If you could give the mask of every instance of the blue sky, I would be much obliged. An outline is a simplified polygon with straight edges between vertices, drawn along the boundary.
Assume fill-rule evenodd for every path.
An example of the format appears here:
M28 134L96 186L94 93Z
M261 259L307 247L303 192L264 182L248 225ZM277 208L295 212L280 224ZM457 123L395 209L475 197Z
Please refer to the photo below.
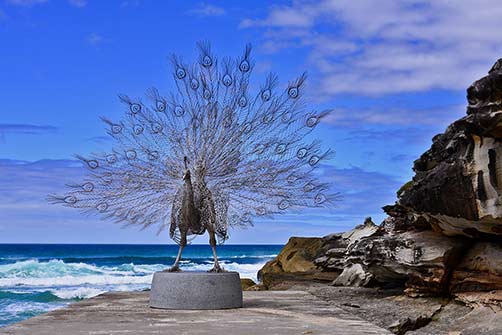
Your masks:
M380 207L395 202L395 191L412 176L412 161L430 146L432 136L443 131L448 124L465 114L465 88L483 75L502 54L502 5L497 1L379 1L376 7L373 1L283 1L274 3L255 1L174 1L132 0L112 1L84 0L0 0L0 227L0 242L133 243L170 243L167 234L155 235L155 230L122 229L115 224L80 215L68 209L46 205L46 194L60 191L66 183L82 176L82 169L73 160L74 153L87 154L108 145L99 115L117 119L124 112L116 94L125 93L139 98L152 85L166 94L172 86L168 56L174 52L191 61L196 57L196 42L208 39L219 56L238 56L246 43L253 43L256 64L254 80L265 77L269 71L277 72L283 84L305 70L309 72L308 99L313 108L333 108L334 112L318 132L327 145L335 149L336 155L324 172L344 198L331 210L280 217L274 221L260 222L248 230L232 232L230 243L284 243L290 235L317 236L348 229L370 216L378 223L385 217ZM203 236L196 243L205 243Z

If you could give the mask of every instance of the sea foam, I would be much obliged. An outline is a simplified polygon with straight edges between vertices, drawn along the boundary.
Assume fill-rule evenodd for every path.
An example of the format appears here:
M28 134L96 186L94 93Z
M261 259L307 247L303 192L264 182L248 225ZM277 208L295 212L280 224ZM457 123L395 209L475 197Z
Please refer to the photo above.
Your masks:
M19 261L15 263L0 265L0 287L36 286L49 287L56 287L90 285L102 285L107 286L114 285L137 284L150 284L153 272L165 269L168 266L161 264L146 265L124 264L113 266L96 266L91 264L81 263L66 263L62 260L54 259L46 262L41 262L37 260L31 260ZM222 265L229 271L235 271L240 272L241 277L251 278L256 279L256 273L265 263L245 264L234 262L221 261ZM203 263L183 262L180 267L187 271L208 271L211 267L213 263L209 260Z

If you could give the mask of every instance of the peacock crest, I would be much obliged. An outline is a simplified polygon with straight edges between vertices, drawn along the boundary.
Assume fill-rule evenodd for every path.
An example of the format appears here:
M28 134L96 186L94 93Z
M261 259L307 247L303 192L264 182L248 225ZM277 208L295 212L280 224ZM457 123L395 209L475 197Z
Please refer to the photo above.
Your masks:
M214 56L208 43L198 43L199 57L195 63L187 64L176 56L172 56L173 74L176 89L168 95L162 95L155 89L150 89L145 100L119 95L127 109L123 119L115 121L103 118L113 142L113 150L105 154L93 154L88 157L77 156L87 168L88 172L84 180L76 184L71 184L66 194L49 196L49 201L91 213L98 213L102 218L144 227L158 225L159 232L169 227L170 236L181 246L179 257L188 237L209 231L212 246L216 237L221 244L227 239L229 227L250 226L257 217L270 218L280 214L305 208L328 206L334 199L328 184L319 180L314 170L333 153L321 148L321 141L314 139L308 140L316 127L330 111L313 111L306 105L303 97L306 75L302 74L283 88L278 88L278 78L270 73L255 93L250 92L250 79L254 64L251 55L251 46L247 45L238 59L224 58L220 61Z

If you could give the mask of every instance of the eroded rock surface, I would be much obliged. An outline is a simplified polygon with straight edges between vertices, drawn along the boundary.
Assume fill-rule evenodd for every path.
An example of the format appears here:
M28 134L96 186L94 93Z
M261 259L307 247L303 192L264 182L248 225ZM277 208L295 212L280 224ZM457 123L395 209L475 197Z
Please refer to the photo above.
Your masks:
M286 288L290 285L286 282L294 282L300 280L332 281L336 277L338 273L334 273L328 269L324 270L319 269L313 261L325 252L328 246L326 238L313 238L291 237L288 242L274 260L267 262L263 268L258 273L258 278L264 287L277 289Z
M502 71L499 60L485 77L473 83L467 90L468 107L466 116L452 123L443 134L434 136L431 148L415 161L413 170L417 173L400 193L398 203L411 212L424 215L432 226L447 235L463 235L474 238L487 234L496 238L502 237Z
M457 292L480 291L502 290L502 243L486 242L479 242L469 249L462 260L454 270L452 274L451 283L451 292Z
M475 82L468 90L468 102L467 115L451 124L444 133L434 136L432 147L414 162L415 177L399 190L397 203L383 208L389 216L378 226L368 224L369 220L364 224L372 233L360 233L362 225L348 233L333 235L339 245L325 253L314 262L321 268L340 271L341 275L334 281L334 285L353 286L395 286L404 285L409 294L449 295L456 292L498 290L502 288L502 68L500 59L486 77Z

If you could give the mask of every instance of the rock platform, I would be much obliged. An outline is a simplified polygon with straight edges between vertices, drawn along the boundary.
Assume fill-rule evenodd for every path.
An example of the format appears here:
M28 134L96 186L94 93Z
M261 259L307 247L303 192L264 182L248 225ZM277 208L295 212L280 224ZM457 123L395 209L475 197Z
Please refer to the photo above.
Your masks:
M380 334L393 334L388 331L363 320L306 292L300 291L264 291L260 292L244 292L244 308L221 310L168 310L148 308L149 292L116 292L106 293L96 297L72 304L66 307L0 329L1 334L38 335L72 335L85 334L89 335L152 334L228 334L237 335L242 334L251 335L265 334L269 335L320 334L339 335Z

